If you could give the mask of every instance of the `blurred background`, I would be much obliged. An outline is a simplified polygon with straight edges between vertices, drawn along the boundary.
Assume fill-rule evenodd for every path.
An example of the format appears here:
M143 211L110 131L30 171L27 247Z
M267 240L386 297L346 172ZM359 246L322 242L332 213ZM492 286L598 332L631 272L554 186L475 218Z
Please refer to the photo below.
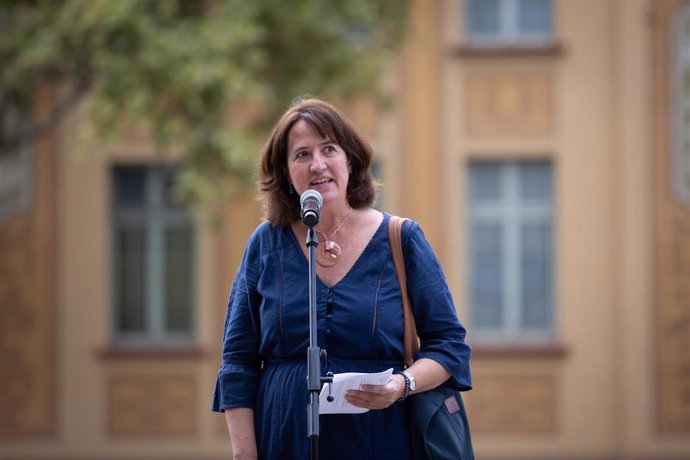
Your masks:
M374 171L384 185L376 207L419 220L442 263L473 349L474 390L465 394L478 459L690 459L690 2L682 0L90 0L0 1L0 459L221 459L231 454L223 416L209 411L218 366L227 295L248 236L261 218L253 187L255 161L271 125L294 97L318 94L342 107L372 142L376 154Z

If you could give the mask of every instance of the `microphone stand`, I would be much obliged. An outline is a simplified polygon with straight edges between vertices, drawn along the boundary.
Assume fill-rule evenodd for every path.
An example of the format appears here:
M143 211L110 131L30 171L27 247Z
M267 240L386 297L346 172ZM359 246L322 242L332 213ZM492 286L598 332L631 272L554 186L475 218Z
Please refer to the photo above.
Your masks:
M318 460L319 416L319 396L322 384L332 382L332 373L325 377L321 377L321 358L326 358L326 351L319 349L317 339L317 325L315 251L318 244L318 239L313 226L309 226L306 242L309 254L309 346L307 352L307 366L308 370L307 381L307 387L309 394L309 402L307 408L308 434L311 444L311 459Z

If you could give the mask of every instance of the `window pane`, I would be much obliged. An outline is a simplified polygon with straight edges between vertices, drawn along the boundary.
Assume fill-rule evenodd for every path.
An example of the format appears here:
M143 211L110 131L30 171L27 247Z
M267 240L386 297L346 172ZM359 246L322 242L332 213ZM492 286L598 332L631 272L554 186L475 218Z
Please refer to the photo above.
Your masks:
M114 173L115 203L117 207L140 207L145 204L146 182L146 178L145 169L141 167L116 167Z
M672 181L672 189L677 199L682 203L690 204L690 51L690 5L685 4L677 10L673 22L673 58L674 64L671 79L672 121L671 127L672 133L672 155L671 159Z
M500 7L499 0L467 0L466 21L466 27L470 36L477 35L494 35L499 32L500 24L499 20L500 14L499 15Z
M551 0L520 0L518 28L520 32L529 34L548 35L551 31Z
M471 260L472 272L471 276L472 320L473 326L478 328L485 327L493 328L500 327L502 323L502 299L503 273L502 269L503 261L502 232L499 224L475 223L471 229Z
M193 233L191 227L168 228L165 233L165 252L166 256L165 271L165 280L166 330L171 331L192 331L191 311L193 291L193 266L194 262L193 251Z
M164 192L164 202L167 209L183 209L184 205L180 202L176 196L175 191L176 184L179 177L178 169L167 169L162 172L162 177Z
M519 170L520 192L520 197L524 200L550 200L552 193L551 166L549 162L529 162L520 165Z
M522 275L521 300L523 313L522 318L522 326L526 328L544 330L551 327L552 293L552 230L550 223L531 223L522 225L521 230L521 247L520 262Z
M498 163L484 162L470 164L470 196L473 201L499 201L502 194L501 171L501 167Z
M116 257L118 261L118 283L117 287L119 300L118 311L118 331L143 331L145 327L145 306L146 272L145 268L146 238L145 230L141 225L119 228L116 244Z

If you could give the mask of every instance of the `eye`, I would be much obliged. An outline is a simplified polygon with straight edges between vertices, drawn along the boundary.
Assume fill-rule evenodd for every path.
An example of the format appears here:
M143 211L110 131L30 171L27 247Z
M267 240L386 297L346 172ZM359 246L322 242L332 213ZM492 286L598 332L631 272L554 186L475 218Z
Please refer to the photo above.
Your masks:
M334 145L327 145L324 147L324 151L327 153L334 153L337 151Z
M303 159L307 157L308 157L309 153L307 150L299 150L294 154L294 158L297 160Z

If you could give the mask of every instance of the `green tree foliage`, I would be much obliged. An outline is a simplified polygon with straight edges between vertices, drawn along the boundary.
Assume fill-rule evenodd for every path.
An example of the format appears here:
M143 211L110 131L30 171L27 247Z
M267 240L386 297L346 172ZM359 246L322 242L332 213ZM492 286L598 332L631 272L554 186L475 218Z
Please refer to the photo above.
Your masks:
M405 17L406 0L0 0L0 112L28 118L36 88L51 81L65 88L47 119L35 121L23 134L35 139L61 119L88 94L90 117L99 136L117 136L124 120L149 127L161 152L171 145L183 147L186 198L199 201L203 185L228 176L251 177L256 139L265 135L268 124L298 95L314 94L348 98L361 94L380 95L376 84L381 67L401 40ZM5 131L0 149L9 150L18 141Z

